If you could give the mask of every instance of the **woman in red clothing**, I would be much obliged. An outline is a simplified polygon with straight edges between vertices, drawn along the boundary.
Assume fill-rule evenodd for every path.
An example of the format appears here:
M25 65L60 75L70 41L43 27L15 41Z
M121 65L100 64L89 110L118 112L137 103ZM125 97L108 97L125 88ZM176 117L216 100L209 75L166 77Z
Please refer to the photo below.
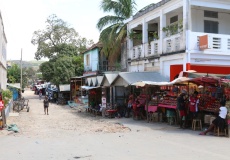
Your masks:
M130 117L130 113L132 108L133 101L133 97L132 94L129 98L127 108L126 112L127 110L127 116L125 117L129 118Z
M189 114L191 119L192 119L196 118L198 110L198 106L197 106L199 102L198 96L197 98L198 93L196 90L191 97L189 99Z
M5 118L4 104L4 101L2 99L2 95L0 92L0 116L2 116L3 120L2 123L3 122L4 122ZM5 124L1 123L0 129L1 128L2 129L4 125Z

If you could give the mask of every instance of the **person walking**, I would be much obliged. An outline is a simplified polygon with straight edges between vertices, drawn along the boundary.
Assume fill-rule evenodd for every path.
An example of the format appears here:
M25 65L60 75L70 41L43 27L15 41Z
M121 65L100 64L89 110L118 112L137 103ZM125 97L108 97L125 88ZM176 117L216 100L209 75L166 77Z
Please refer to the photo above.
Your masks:
M39 98L41 101L42 95L42 89L40 89L39 94Z
M44 104L44 111L46 116L46 112L47 114L48 115L49 115L48 110L49 105L49 101L47 96L45 96L45 98L43 102Z
M0 122L0 129L1 131L4 127L5 122L4 124L5 120L6 122L5 116L4 103L3 99L2 98L2 94L0 91L0 115L2 118L2 120Z

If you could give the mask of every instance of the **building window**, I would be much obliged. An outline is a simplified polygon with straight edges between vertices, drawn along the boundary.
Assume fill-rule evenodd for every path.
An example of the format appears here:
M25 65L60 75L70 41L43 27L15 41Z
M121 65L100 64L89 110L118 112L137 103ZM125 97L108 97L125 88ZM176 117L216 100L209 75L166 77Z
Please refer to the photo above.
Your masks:
M178 16L173 16L175 17L171 17L170 20L170 24L174 23L178 21Z
M218 22L214 21L212 21L204 20L204 32L207 33L214 33L218 34Z
M86 65L89 66L90 64L90 55L88 53L86 56Z
M218 18L218 12L210 11L204 11L204 17L213 18Z

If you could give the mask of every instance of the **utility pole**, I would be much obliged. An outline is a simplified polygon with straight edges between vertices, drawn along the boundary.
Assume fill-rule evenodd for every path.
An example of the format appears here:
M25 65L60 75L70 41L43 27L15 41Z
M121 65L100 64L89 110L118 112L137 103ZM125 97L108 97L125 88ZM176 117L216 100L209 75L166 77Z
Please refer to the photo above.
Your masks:
M21 60L20 64L21 72L20 85L20 94L22 94L22 48L21 50ZM21 97L20 96L20 98L21 98Z

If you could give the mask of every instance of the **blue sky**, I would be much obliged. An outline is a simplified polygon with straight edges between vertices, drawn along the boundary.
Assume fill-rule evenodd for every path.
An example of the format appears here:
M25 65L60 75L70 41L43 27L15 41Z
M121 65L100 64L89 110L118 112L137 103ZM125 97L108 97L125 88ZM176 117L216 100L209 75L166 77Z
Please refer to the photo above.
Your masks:
M99 19L109 13L103 13L99 6L102 0L0 0L0 8L3 19L4 27L8 43L7 44L7 60L19 60L21 55L21 48L22 50L22 60L34 60L34 54L36 51L36 46L31 45L31 39L34 31L45 28L45 22L48 16L52 14L56 14L58 18L60 18L65 21L69 24L78 32L80 36L88 39L92 39L97 43L99 36L99 32L96 26ZM158 2L161 0L136 0L137 7L137 11L149 4Z

